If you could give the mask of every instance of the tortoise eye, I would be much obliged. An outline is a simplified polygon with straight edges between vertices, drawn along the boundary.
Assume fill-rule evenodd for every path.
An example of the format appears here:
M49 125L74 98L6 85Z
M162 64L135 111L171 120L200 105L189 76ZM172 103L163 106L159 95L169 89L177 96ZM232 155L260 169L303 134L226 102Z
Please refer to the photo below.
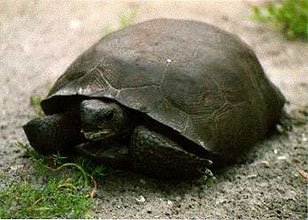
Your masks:
M105 118L107 120L112 120L113 119L115 115L114 111L110 111L106 113Z

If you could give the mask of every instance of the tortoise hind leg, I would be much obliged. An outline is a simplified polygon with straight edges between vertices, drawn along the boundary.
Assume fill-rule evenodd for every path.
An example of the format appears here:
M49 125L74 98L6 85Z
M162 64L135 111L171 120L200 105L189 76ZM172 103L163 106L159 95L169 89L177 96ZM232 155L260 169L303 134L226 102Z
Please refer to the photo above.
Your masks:
M28 122L23 128L30 143L30 144L35 150L44 155L59 154L67 154L72 152L74 146L81 143L83 138L80 132L80 122L75 114L67 113L57 114L51 115L41 118L36 118Z
M132 156L132 161L134 168L148 175L163 179L179 179L196 178L203 175L211 163L208 159L201 158L182 149L177 143L166 137L143 126L139 126L133 132L130 149Z

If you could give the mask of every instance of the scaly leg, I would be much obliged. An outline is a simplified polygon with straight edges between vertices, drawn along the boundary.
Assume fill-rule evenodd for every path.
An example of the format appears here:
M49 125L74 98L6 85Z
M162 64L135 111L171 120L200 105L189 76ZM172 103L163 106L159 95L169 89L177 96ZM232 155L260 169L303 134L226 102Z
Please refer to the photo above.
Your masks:
M143 172L151 176L164 179L184 179L198 177L205 173L205 172L211 163L212 162L204 158L201 158L193 154L186 151L182 148L174 141L159 133L152 131L144 126L140 126L135 128L131 143L130 149L132 157L132 161L134 168Z
M51 115L41 118L36 118L32 120L22 127L25 132L31 145L35 150L44 155L58 154L67 154L72 152L74 148L72 147L81 143L83 139L83 137L80 131L80 121L77 115L70 113L64 113L62 114L57 114Z

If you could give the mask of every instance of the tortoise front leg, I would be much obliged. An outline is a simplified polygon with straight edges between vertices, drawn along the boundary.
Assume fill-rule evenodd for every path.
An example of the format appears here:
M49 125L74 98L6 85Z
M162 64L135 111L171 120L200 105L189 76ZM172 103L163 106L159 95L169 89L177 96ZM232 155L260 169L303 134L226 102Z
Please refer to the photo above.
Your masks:
M184 179L201 177L205 172L211 163L212 162L204 158L201 158L193 154L186 151L182 148L174 141L157 132L152 131L144 126L140 126L135 129L132 137L130 149L132 157L132 163L134 168L148 175L163 179Z
M30 143L30 144L35 150L44 155L59 154L67 154L73 152L73 146L79 144L83 141L83 137L80 131L80 121L78 115L68 112L66 113L50 115L42 118L36 118L30 121L26 125L22 126Z
M82 143L74 147L80 154L84 155L93 160L102 162L113 167L123 168L127 168L130 167L131 159L131 158L129 154L128 144L121 140L114 140L110 141L100 141L88 142Z

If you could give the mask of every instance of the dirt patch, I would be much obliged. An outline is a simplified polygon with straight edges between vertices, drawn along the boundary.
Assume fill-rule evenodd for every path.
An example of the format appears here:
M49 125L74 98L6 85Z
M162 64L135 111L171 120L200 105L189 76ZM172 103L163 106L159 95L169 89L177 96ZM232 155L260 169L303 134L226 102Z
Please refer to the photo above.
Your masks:
M0 170L7 170L23 162L20 156L22 152L14 145L18 141L27 141L21 126L29 120L33 110L29 105L29 96L34 93L46 92L45 85L55 81L78 55L103 36L107 30L116 30L119 26L119 16L128 13L134 7L137 11L136 22L161 17L191 19L208 22L238 35L253 48L270 79L281 89L289 102L287 108L288 112L303 110L308 104L307 44L299 41L289 42L279 33L266 26L256 24L248 20L249 10L246 1L163 1L136 2L82 1L25 1L0 1L0 84L2 89L0 97ZM95 199L97 205L94 211L98 218L182 218L267 219L304 219L307 215L307 205L306 182L300 174L299 170L307 171L308 134L307 115L292 113L296 117L302 117L305 122L286 135L275 135L251 150L237 164L214 173L214 178L181 184L161 182L131 173L120 172L100 183L99 198Z

